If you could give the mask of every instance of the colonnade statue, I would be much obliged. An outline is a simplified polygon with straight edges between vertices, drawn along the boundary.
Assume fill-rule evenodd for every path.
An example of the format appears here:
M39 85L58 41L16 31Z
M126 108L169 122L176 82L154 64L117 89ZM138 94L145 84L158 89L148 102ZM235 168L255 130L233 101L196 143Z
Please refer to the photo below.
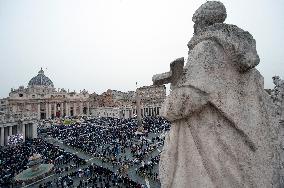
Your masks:
M192 19L194 23L194 35L188 44L189 52L185 67L183 57L171 63L171 72L153 76L153 84L161 84L170 82L172 91L166 99L162 108L162 115L172 122L171 130L166 137L165 145L161 154L159 172L162 188L203 188L217 187L221 188L240 187L259 187L263 188L274 187L280 187L278 133L278 125L272 117L273 111L269 106L272 101L264 89L264 81L262 75L255 69L260 60L256 50L256 44L251 34L233 25L223 23L227 16L225 7L220 1L208 1L199 7L194 14Z

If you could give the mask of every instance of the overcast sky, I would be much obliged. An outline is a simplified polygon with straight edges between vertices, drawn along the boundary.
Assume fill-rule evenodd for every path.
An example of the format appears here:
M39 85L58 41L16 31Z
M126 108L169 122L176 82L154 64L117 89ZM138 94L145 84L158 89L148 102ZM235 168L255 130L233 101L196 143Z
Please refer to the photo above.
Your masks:
M169 63L179 57L187 56L187 43L193 35L193 23L191 19L194 12L206 0L0 0L0 97L6 97L12 88L17 88L21 85L26 87L30 79L37 74L41 66L45 70L45 74L52 80L56 88L64 88L78 91L85 88L90 92L101 93L109 88L124 91L135 89L135 81L140 86L151 84L152 75L169 70ZM257 48L261 61L257 68L265 78L265 88L273 88L271 76L278 75L284 77L284 49L283 45L284 39L284 0L222 0L226 7L228 16L225 22L236 25L252 34L256 40Z

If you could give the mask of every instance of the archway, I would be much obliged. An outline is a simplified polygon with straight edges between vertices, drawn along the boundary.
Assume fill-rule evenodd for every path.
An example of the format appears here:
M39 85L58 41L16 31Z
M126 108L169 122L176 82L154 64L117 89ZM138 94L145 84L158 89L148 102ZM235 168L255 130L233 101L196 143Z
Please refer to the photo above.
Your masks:
M74 108L72 106L70 109L70 116L73 117L74 115Z
M85 114L86 116L87 112L87 107L84 107L83 110L83 114Z

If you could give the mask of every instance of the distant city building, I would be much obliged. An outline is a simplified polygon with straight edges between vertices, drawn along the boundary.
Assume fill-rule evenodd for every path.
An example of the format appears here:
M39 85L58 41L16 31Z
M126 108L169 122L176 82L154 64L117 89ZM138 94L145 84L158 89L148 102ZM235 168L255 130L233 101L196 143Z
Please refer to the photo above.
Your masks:
M48 119L57 117L74 116L78 116L89 115L90 110L89 103L89 96L88 92L84 90L79 92L80 93L66 91L65 89L55 89L52 81L48 77L44 75L44 71L41 69L36 76L31 79L28 84L28 87L21 86L17 89L11 89L8 99L2 99L0 102L5 101L0 105L2 111L15 114L28 113L36 113L38 119Z
M97 93L90 94L85 90L80 91L79 93L66 91L65 89L56 89L52 81L45 75L43 70L41 69L36 76L30 80L27 87L21 86L17 89L12 89L7 98L0 99L0 112L8 114L36 114L37 119L52 119L58 117L88 116L91 115L95 117L106 117L125 118L125 119L134 117L137 113L136 106L136 91L131 91L125 92L109 89L100 95L96 94ZM160 114L160 109L166 97L166 87L163 85L159 86L144 86L137 89L140 98L141 114L142 117L147 116L156 116Z
M110 89L100 95L94 93L90 95L91 111L92 116L97 117L104 117L125 118L123 119L131 118L137 115L136 104L136 92L132 91L127 92L123 92L115 90L110 90ZM156 116L160 115L160 110L163 103L166 97L166 87L163 85L159 86L144 86L137 89L141 102L141 113L142 117L147 116Z
M135 97L135 92L133 91L124 92L115 90L108 89L105 93L104 91L101 95L95 94L97 93L90 94L90 102L91 108L106 107L117 107L126 106L132 103Z
M4 99L0 99L0 113L7 113L8 111L8 98L2 98Z
M165 85L156 86L152 85L150 86L144 86L137 89L138 95L140 96L141 104L141 113L142 117L147 116L155 116L160 115L160 110L163 103L166 97L166 89Z
M17 114L13 114L1 113L0 111L0 145L3 146L8 144L9 138L17 139L21 138L23 142L24 140L28 138L37 138L37 126L38 122L37 118L37 114L25 113Z

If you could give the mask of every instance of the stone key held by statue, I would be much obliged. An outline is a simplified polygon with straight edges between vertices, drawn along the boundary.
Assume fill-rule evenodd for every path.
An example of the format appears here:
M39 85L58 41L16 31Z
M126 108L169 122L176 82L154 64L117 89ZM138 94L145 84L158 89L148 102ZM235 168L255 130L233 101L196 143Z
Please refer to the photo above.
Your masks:
M171 84L175 85L176 83L182 75L183 73L184 61L184 57L180 57L182 58L179 58L170 63L170 71L168 72L163 73L154 75L152 78L153 84L155 85L159 85L171 83Z

